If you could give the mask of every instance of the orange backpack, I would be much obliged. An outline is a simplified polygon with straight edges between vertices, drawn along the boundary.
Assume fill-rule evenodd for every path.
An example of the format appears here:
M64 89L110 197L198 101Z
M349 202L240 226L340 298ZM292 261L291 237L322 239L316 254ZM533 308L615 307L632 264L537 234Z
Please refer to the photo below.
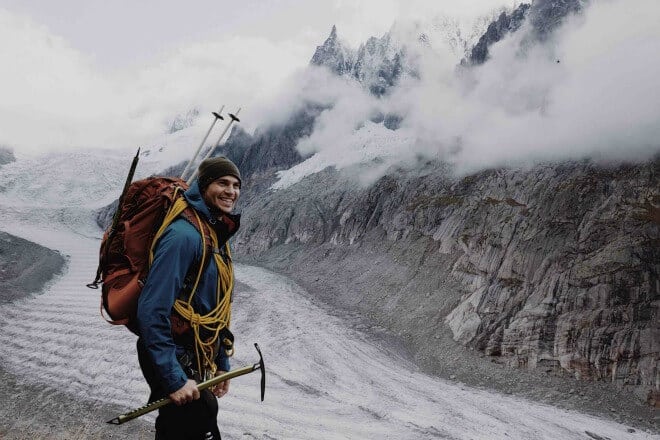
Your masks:
M165 227L163 223L170 209L178 198L182 198L188 186L182 179L166 177L152 177L131 183L120 200L117 213L118 219L105 232L100 247L100 259L95 280L86 286L96 289L102 281L101 314L105 311L110 319L103 317L111 324L127 326L132 332L137 334L136 322L137 302L149 271L149 262L157 232ZM210 237L207 223L198 221L192 207L188 206L179 214L187 219L203 236ZM209 262L205 261L199 263L189 270L189 274L193 271L198 271ZM212 255L212 245L204 255ZM210 244L212 240L208 239L204 243Z

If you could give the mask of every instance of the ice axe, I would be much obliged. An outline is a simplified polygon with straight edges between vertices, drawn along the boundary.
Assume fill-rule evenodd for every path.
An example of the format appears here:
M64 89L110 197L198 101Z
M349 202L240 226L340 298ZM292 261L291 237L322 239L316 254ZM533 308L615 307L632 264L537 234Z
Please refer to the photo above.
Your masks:
M140 149L139 147L132 162L121 194L119 198L116 210L113 216L113 220L109 229L107 243L105 247L105 257L100 258L99 265L98 265L95 278L93 282L86 285L89 288L94 289L98 289L100 283L102 278L102 272L101 265L104 258L107 258L107 254L111 243L116 233L119 222L122 207L126 194L134 176L138 162L139 162Z
M197 385L198 390L201 391L225 381L236 377L248 374L257 370L261 370L261 401L264 401L265 389L265 368L262 354L257 343L254 344L261 360L258 363L228 372L201 383ZM172 403L170 398L166 397L121 415L106 422L110 424L119 425L139 417L169 404Z

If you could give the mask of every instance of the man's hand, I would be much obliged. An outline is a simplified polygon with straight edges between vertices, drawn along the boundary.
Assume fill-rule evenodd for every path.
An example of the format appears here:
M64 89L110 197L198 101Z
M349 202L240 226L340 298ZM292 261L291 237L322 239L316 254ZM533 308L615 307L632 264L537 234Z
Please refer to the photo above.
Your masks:
M220 398L224 396L228 392L229 388L229 384L230 380L228 379L215 386L211 388L212 393L218 398ZM217 371L215 375L216 377L226 373L225 371Z
M193 379L188 379L184 386L169 395L169 398L178 406L180 406L198 399L200 398L200 394L197 388L197 384Z

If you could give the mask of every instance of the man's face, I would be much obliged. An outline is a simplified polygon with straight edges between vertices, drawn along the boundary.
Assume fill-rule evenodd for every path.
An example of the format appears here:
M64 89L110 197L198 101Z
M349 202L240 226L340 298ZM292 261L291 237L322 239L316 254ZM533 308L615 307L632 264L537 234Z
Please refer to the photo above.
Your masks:
M204 191L203 196L204 200L209 207L215 208L226 214L231 213L240 195L240 182L235 176L227 175L214 180Z

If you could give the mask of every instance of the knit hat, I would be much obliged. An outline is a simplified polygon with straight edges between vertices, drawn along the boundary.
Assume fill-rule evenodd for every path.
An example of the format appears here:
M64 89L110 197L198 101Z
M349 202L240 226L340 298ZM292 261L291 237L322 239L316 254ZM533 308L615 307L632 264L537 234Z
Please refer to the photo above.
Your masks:
M239 181L239 185L242 183L240 173L235 164L227 158L223 156L219 156L217 157L210 158L201 162L198 169L199 175L198 179L200 190L203 190L215 180L221 177L229 175L236 177Z

